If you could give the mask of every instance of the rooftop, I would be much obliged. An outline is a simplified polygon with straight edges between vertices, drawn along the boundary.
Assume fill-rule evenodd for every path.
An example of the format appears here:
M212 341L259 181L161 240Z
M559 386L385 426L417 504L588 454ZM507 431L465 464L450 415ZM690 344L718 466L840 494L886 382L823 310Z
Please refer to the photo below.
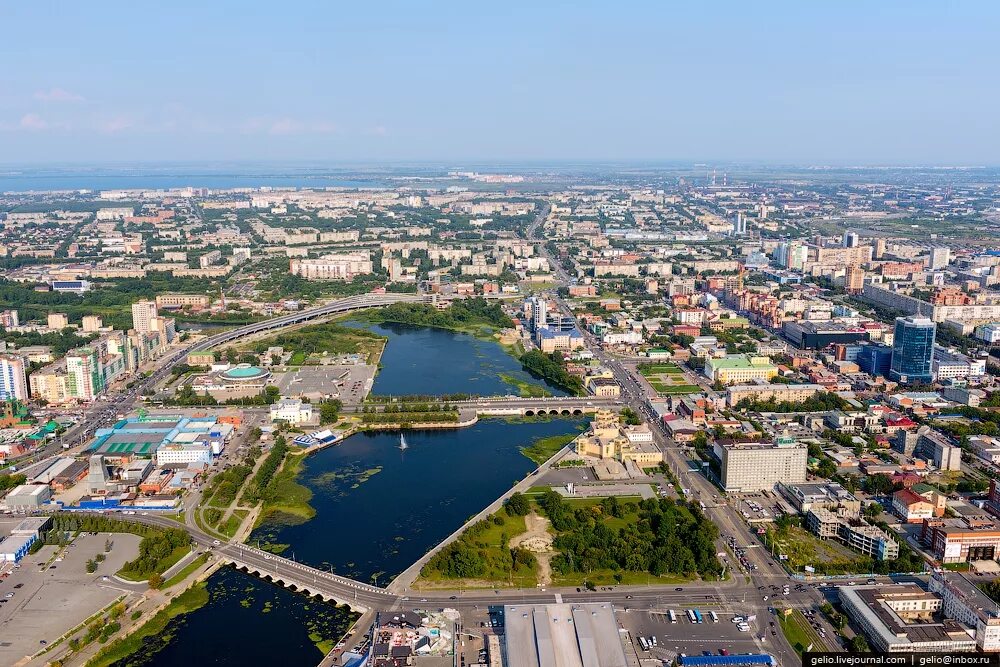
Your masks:
M612 605L596 604L509 605L504 607L507 664L523 667L582 667L594 665L605 667L627 667Z

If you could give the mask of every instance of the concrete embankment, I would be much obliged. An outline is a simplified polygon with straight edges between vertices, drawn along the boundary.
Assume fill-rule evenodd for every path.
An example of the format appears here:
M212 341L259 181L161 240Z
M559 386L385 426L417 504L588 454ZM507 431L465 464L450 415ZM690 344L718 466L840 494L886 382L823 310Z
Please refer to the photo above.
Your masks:
M516 492L524 493L531 488L541 475L549 469L553 463L557 461L570 451L570 446L568 445L558 451L537 469L527 475L510 489L470 519L463 525L429 551L412 565L396 577L386 588L393 593L402 594L407 591L418 577L422 568L430 558L446 546L458 538L467 528L500 509L506 499Z

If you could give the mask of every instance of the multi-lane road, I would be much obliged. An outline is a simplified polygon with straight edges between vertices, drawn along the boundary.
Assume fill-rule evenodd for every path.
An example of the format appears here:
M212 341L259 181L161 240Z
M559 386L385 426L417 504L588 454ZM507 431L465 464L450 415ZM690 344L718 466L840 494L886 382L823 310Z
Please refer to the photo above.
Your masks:
M662 422L654 411L644 387L630 370L618 359L604 351L600 343L589 331L582 330L587 346L602 365L610 370L621 387L622 403L637 412L651 427L656 444L661 449L670 468L676 472L682 488L688 489L688 496L705 504L707 514L719 528L721 535L717 543L718 550L732 567L740 567L740 573L733 571L732 581L738 578L750 583L730 588L729 595L735 594L745 600L747 612L757 614L759 618L769 618L769 604L764 601L764 595L770 596L771 586L789 581L789 576L779 564L772 559L734 509L719 499L718 490L699 472L691 472L689 462L682 449L668 437ZM572 280L557 259L553 257L537 234L548 213L548 208L542 210L528 230L528 238L539 242L543 254L547 257L561 284L566 285ZM822 595L814 588L807 587L793 594L792 604L803 605L822 602ZM735 555L730 551L728 536L737 547L744 549L744 558L754 569L738 566ZM564 315L574 317L569 304L554 291L553 298ZM689 591L699 587L689 586L678 594L680 600L689 599L693 595ZM786 642L782 642L781 651L793 659L794 654Z
M76 451L93 436L96 429L114 423L118 415L128 412L137 398L146 390L155 387L168 376L172 367L194 351L206 351L243 338L307 321L350 311L383 306L401 302L418 302L424 299L421 295L388 293L384 294L366 294L344 298L313 308L277 317L224 331L202 339L194 344L169 351L167 355L156 360L155 366L150 375L140 378L124 391L105 394L91 404L80 419L57 438L38 447L29 455L12 463L19 468L41 461L59 452L66 443Z

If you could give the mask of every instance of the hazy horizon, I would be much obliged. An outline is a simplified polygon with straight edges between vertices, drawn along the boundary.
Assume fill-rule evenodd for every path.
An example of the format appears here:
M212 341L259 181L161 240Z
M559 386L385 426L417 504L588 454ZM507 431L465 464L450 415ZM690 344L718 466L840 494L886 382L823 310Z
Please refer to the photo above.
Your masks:
M0 164L275 161L382 164L390 163L723 162L786 166L977 166L1000 164L1000 135L994 128L1000 58L991 44L1000 6L986 2L795 3L652 3L555 5L514 2L498 8L446 1L425 7L396 1L334 7L325 3L195 3L187 0L166 5L109 2L96 5L48 2L0 5L0 21L10 28L0 50Z

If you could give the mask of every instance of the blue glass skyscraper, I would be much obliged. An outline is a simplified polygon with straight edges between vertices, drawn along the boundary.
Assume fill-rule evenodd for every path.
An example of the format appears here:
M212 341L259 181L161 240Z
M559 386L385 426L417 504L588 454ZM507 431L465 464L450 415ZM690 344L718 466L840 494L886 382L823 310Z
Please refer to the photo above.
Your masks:
M936 329L936 323L928 318L920 316L898 317L895 324L893 350L889 378L894 381L905 383L929 383L933 380L932 361Z

